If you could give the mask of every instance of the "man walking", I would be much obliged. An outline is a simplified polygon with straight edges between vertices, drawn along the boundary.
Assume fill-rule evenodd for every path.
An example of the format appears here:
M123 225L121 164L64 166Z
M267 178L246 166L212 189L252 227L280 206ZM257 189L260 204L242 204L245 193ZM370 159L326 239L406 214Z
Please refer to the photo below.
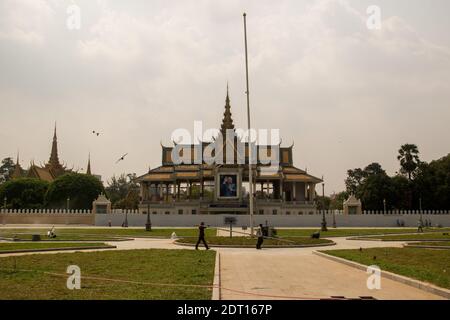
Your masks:
M261 223L259 226L259 228L256 233L258 240L257 239L256 249L260 250L263 243L264 237L263 231L263 227Z
M202 221L198 228L199 230L199 235L198 240L196 244L196 250L198 250L198 245L199 247L200 242L204 242L203 243L206 248L206 250L209 250L209 248L205 240L205 231L206 227L203 222Z

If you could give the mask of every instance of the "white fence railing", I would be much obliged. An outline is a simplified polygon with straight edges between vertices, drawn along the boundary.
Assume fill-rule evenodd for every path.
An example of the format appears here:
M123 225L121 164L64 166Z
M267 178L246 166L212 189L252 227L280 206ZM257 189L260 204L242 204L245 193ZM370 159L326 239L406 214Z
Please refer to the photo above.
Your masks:
M24 214L91 214L92 212L91 210L83 209L68 209L70 210L62 209L0 209L0 214L10 214L15 213Z
M420 214L429 215L450 214L450 210L421 210L423 211L417 210L385 210L387 211L379 210L364 210L361 214L368 215L413 215ZM338 215L342 215L344 214L343 210L318 210L317 209L316 214L321 214L321 215L325 212L326 215L331 215L333 214Z
M0 209L0 214L22 213L37 214L92 214L92 210L82 209L17 209ZM418 214L431 215L450 214L450 210L389 210L385 211L381 210L364 210L362 215L413 215ZM139 210L135 209L112 209L111 213L116 214L139 214ZM316 210L314 214L336 215L344 215L343 210Z

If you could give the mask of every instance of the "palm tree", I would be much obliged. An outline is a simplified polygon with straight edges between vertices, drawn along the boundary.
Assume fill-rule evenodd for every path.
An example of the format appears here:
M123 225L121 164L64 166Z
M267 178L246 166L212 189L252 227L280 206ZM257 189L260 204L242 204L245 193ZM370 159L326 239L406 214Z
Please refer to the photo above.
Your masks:
M398 152L400 153L397 158L400 162L401 168L401 172L408 175L408 180L412 181L411 180L412 173L415 171L420 163L419 156L419 151L417 146L413 144L406 144L402 145Z

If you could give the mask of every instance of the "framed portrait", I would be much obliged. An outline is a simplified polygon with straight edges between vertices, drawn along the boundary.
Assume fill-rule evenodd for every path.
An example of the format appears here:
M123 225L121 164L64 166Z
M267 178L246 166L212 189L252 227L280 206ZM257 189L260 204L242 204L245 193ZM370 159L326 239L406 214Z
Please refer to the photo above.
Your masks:
M237 174L219 174L219 197L222 198L237 198L238 196L238 188L237 181L238 179Z

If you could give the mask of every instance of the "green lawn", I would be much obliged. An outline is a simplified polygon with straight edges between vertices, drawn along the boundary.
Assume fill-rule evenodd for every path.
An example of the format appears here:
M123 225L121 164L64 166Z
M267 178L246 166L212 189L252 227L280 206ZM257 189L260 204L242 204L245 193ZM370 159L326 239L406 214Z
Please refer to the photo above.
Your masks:
M152 250L135 250L92 252L62 253L47 255L38 254L14 257L0 257L0 299L128 299L211 299L212 292L210 288L184 286L158 286L158 284L212 285L214 273L215 251L171 250L150 249ZM81 270L81 290L69 290L66 286L67 277L66 270L69 265L78 265ZM111 280L86 279L82 276L107 278ZM145 282L147 284L112 281L113 280L122 280L138 282ZM62 276L48 275L42 272L51 272L64 275Z
M401 275L417 279L423 281L431 283L444 288L450 289L450 253L446 250L437 250L417 248L373 248L369 249L364 249L360 252L359 250L336 250L322 251L328 254L353 261L366 265L377 265L383 270L389 271Z
M169 238L173 232L182 237L196 237L198 234L198 229L194 228L182 228L178 229L174 228L153 228L152 231L145 231L145 228L72 228L55 228L57 237L53 240L63 240L67 241L74 240L101 241L112 241L117 239L117 237L121 238L134 237L162 237ZM14 229L0 228L0 237L9 238L16 236L21 240L31 240L32 234L41 234L42 239L51 240L53 239L47 239L46 234L49 229L39 229L27 228ZM216 230L208 228L206 231L207 236L216 234Z
M103 243L89 243L85 242L79 243L71 243L55 242L51 243L39 242L32 242L22 243L15 242L11 243L0 243L0 253L3 251L19 250L42 249L70 248L89 247L97 247L101 246L106 248L110 247Z
M335 229L329 227L327 232L321 232L321 237L336 237L357 236L370 235L393 234L400 234L413 233L417 232L417 228L378 228L372 229L368 228L352 229L339 228ZM277 235L281 237L304 236L310 236L313 232L320 231L320 227L315 229L277 229ZM449 230L447 229L440 229L430 228L425 230L425 232L435 232Z
M414 242L409 244L414 246L418 245L419 246L434 246L441 247L439 246L446 247L450 247L450 241L444 242L439 242L435 241L437 242Z
M378 236L373 238L380 239L386 241L416 241L437 240L445 240L450 241L450 236L443 233L434 232L434 233L412 234L398 235Z
M325 244L334 243L330 240L324 239L312 239L308 237L293 237L288 240L286 239L282 239L278 240L274 239L264 239L263 247L268 245L273 246L282 246L305 245L310 245ZM250 246L256 246L257 239L248 237L206 237L206 240L209 245L227 245ZM197 240L196 238L184 238L177 240L177 242L195 244ZM202 242L200 246L203 246Z

